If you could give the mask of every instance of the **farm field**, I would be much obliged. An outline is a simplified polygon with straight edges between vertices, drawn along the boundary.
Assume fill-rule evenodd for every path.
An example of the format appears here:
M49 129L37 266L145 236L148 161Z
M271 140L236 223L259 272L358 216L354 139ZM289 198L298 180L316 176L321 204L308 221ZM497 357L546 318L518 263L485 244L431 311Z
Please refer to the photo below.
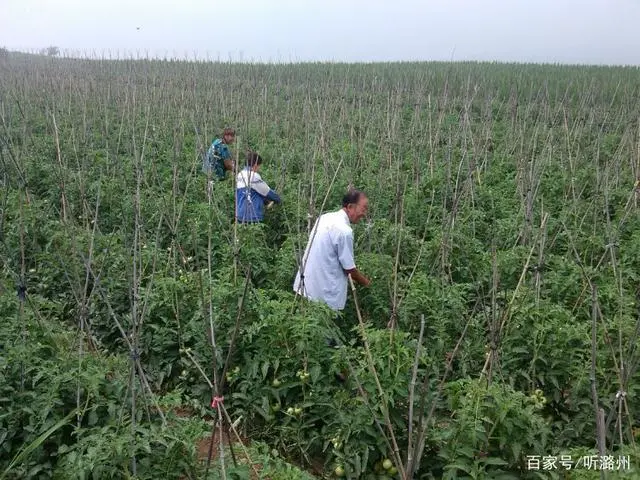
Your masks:
M135 59L125 60L58 58L2 51L0 65L0 479L319 478L405 479L468 478L640 478L640 159L640 73L637 68L470 63L306 64L242 64ZM349 292L347 306L339 321L326 306L297 299L291 288L312 224L321 213L337 209L349 184L369 195L369 218L354 226L356 264L373 282ZM261 175L284 199L268 211L263 225L234 224L234 179L215 183L210 196L201 166L203 153L227 125L236 128L235 159L252 148L264 158ZM326 337L340 337L342 348L326 348Z

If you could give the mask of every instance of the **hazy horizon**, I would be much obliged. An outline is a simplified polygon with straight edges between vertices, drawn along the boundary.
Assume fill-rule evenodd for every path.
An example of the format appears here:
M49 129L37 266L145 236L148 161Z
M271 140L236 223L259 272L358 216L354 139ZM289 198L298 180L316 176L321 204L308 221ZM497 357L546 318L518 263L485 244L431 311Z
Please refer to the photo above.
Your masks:
M437 0L426 2L399 0L394 2L354 0L342 3L335 0L298 2L278 0L238 0L231 6L223 2L195 0L187 4L167 1L123 0L84 2L77 0L0 0L0 45L11 50L33 52L55 45L67 56L106 58L167 58L269 63L314 62L356 63L430 61L463 61L584 65L640 66L640 36L636 32L640 17L640 0L541 1L534 3L500 0L487 0L481 4L467 0Z

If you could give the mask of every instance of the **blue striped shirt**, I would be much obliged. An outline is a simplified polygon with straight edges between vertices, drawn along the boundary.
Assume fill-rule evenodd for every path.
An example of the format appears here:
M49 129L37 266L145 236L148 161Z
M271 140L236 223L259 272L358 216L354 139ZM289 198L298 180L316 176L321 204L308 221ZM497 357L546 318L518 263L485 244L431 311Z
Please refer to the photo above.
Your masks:
M271 189L261 177L259 173L252 171L250 167L246 167L238 173L236 181L237 221L243 223L252 223L264 221L264 205L266 201L271 200L277 203L281 203L281 200L277 193Z

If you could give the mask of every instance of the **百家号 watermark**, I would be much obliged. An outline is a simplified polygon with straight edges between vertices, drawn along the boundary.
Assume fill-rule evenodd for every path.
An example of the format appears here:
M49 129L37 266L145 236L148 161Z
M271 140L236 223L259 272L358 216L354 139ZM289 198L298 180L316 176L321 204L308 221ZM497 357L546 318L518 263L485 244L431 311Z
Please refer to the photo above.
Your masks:
M550 455L527 455L527 470L557 470L562 469L567 470L576 469L622 471L627 471L631 469L630 456L596 455L589 455L577 456L575 460L571 455L560 455L556 456Z

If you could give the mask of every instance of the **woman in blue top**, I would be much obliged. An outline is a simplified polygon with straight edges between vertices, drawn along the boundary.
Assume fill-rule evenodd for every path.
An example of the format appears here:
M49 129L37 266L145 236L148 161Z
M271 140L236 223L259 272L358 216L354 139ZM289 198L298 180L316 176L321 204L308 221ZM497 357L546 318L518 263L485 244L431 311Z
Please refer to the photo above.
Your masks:
M253 223L262 222L264 218L264 209L265 203L272 201L280 204L281 200L278 194L270 188L262 178L258 172L262 163L262 158L256 152L249 152L247 155L247 165L237 174L236 183L236 195L237 207L236 218L239 223Z

